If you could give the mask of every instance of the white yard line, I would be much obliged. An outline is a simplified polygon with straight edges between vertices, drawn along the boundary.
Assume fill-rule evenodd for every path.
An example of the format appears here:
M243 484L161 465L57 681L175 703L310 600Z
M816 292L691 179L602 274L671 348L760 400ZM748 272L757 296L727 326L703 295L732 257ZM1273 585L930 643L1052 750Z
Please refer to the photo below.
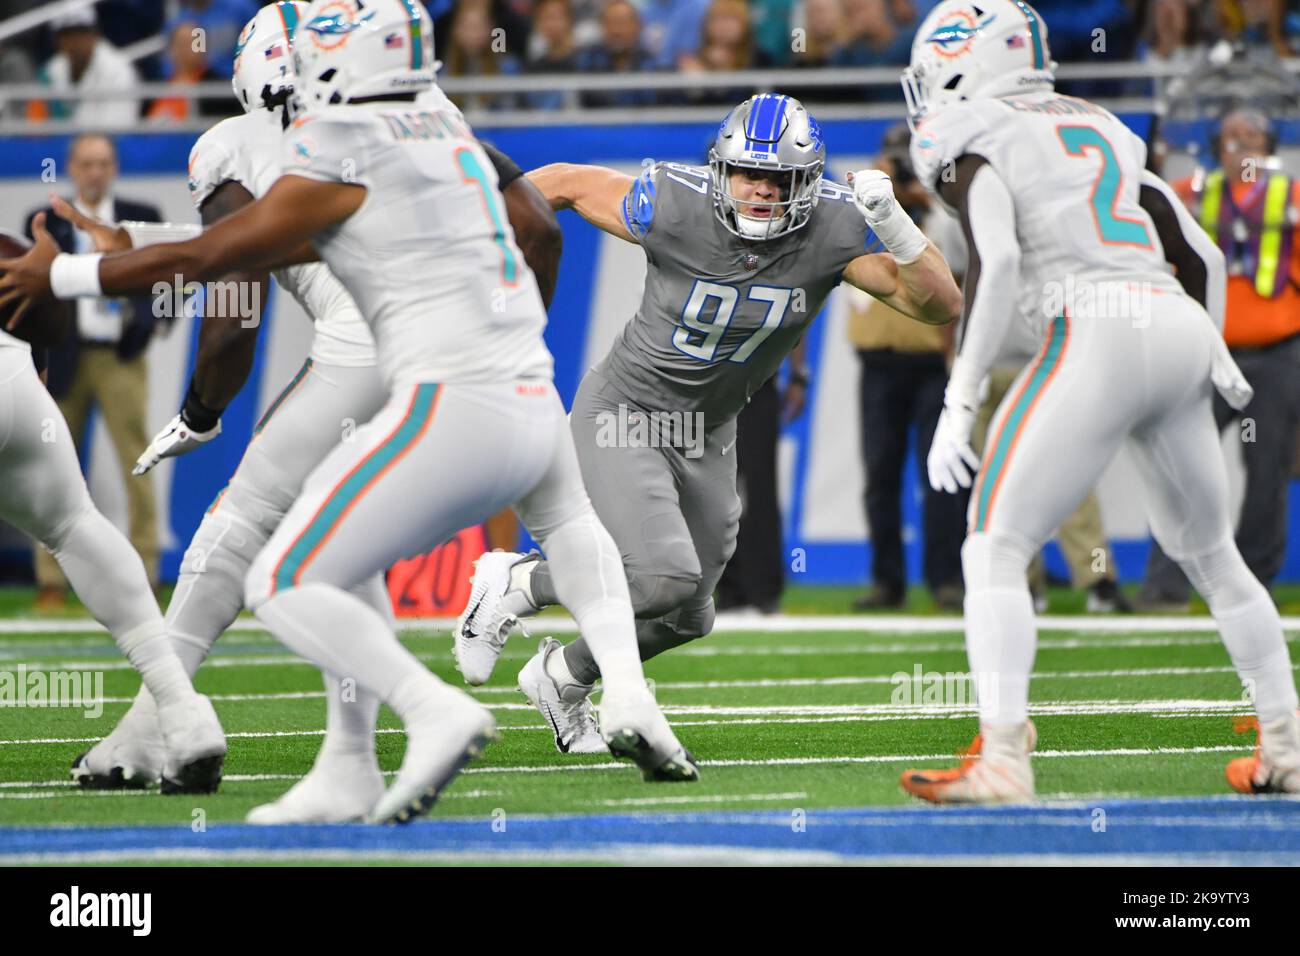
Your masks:
M901 755L847 755L753 759L699 760L700 766L718 768L896 764L900 763L917 764L937 762L945 766L950 765L958 758L952 752L944 753ZM1050 750L1035 751L1035 757L1040 759L1118 757L1143 757L1173 755L1240 754L1252 748L1245 744L1239 747L1231 746ZM630 764L617 762L583 763L576 762L556 765L489 767L470 767L460 772L465 775L565 773L632 769ZM115 793L140 794L152 791L93 791L73 789L66 783L50 781L11 781L6 783L8 789L63 787L61 792L40 792L39 797L20 793L0 793L0 799L43 798L65 797L74 794L111 795ZM229 781L257 780L296 780L301 778L294 775L231 775Z
M754 658L774 656L885 655L940 653L965 653L964 644L958 639L941 642L906 641L887 644L846 645L804 644L767 646L713 645L706 639L671 650L674 658L705 657L739 657ZM1110 637L1041 637L1037 644L1039 651L1111 649L1118 648L1216 646L1221 643L1217 635L1189 635ZM12 670L21 666L30 671L70 670L93 671L125 671L133 669L128 661L110 656L94 659L84 656L71 655L53 660L0 659L0 670ZM219 645L217 652L204 663L203 668L283 667L291 666L312 667L309 663L293 655L242 655L222 653ZM448 663L452 660L450 653L417 653L416 658L427 663ZM529 654L502 654L502 660L526 660ZM1287 641L1294 643L1300 641L1300 635L1290 634ZM105 655L114 653L112 648L104 647L98 650Z
M587 806L622 807L639 807L669 805L681 805L740 802L744 801L755 802L778 800L804 799L809 795L805 792L789 792L785 793L755 794L738 794L734 795L720 794L691 796L609 799L587 802Z
M962 618L955 616L809 615L738 616L719 614L714 629L718 633L752 632L763 633L815 632L922 633L958 632L962 627ZM1206 616L1079 616L1048 615L1037 618L1039 630L1087 633L1134 632L1216 632L1214 621ZM103 633L104 629L91 618L62 619L11 619L0 621L0 634ZM529 631L535 634L577 632L576 622L566 616L549 616L528 621ZM398 621L399 631L451 631L455 618L405 618ZM266 628L254 619L240 619L228 630L243 633L266 633ZM1284 617L1281 622L1287 630L1300 630L1300 617Z
M822 678L789 678L700 681L654 681L655 691L806 688L884 685L905 686L914 681L915 671L901 671L890 675L871 675ZM1167 667L1057 671L1035 671L1032 676L1034 680L1059 679L1134 678L1160 676L1198 676L1236 673L1231 666L1206 666L1202 667ZM217 702L244 702L324 699L324 691L284 691L219 694L208 694L210 699ZM491 695L516 696L521 693L516 686L466 688L469 693L479 696ZM132 703L135 696L105 696L86 700L84 705ZM944 673L921 670L922 683L947 677ZM11 705L0 700L0 709ZM1300 670L1300 663L1293 664L1293 670ZM512 709L529 709L525 704Z
M728 726L782 724L805 724L970 718L977 714L974 705L932 705L863 704L855 705L722 706L712 705L663 705L663 712L673 718L699 716L745 718L730 720L673 720L675 726ZM1154 700L1066 701L1043 701L1030 703L1030 714L1036 716L1098 716L1130 714L1173 717L1237 716L1251 713L1248 703L1238 700ZM82 737L0 739L0 746L49 745L97 743L100 736ZM319 737L325 735L322 729L287 731L251 731L226 733L228 739ZM502 725L500 731L551 731L546 725ZM533 711L529 704L493 704L489 708L496 711ZM401 728L380 728L375 733L382 735L401 734Z

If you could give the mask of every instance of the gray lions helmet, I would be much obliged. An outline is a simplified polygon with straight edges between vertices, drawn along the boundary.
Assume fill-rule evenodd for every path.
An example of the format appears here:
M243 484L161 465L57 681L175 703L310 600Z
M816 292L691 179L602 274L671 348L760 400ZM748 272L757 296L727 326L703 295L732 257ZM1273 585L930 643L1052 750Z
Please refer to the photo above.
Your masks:
M817 202L818 190L824 169L825 147L819 124L798 100L781 94L767 93L753 96L733 109L723 121L709 153L715 213L729 231L742 238L766 240L793 232L807 223ZM738 168L776 172L783 175L780 201L769 204L769 215L761 217L742 215L730 186L730 173Z

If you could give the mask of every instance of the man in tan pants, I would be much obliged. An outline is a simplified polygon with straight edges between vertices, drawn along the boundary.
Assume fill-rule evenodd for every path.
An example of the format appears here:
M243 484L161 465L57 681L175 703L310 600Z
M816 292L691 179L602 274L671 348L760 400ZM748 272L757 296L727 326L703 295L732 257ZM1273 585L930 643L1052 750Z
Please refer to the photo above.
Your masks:
M157 321L150 297L128 299L80 299L77 303L77 327L68 344L49 350L49 391L55 398L74 439L81 446L92 408L97 408L106 425L123 474L129 509L131 545L140 553L151 582L156 586L158 573L158 541L155 500L151 476L133 477L130 471L150 440L146 419L148 379L145 351ZM111 191L118 172L116 149L109 137L85 133L72 141L65 170L75 189L74 206L93 217L108 221L159 221L161 217L156 207L119 199ZM38 546L35 556L38 610L56 610L64 605L67 583L52 555ZM91 251L91 239L46 208L46 226L62 250L69 252ZM33 213L28 219L27 232L30 237Z

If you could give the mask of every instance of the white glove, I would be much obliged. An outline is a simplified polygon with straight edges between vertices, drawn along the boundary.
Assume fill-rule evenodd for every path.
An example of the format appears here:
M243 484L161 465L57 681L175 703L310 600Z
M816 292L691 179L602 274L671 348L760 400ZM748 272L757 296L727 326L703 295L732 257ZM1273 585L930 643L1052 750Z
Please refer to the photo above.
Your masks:
M874 226L886 220L896 205L891 178L882 171L875 169L864 169L850 174L854 203L868 223Z
M880 241L900 265L907 265L919 258L928 246L928 240L896 200L891 179L881 170L867 169L851 173L849 179L852 186L854 203Z
M195 432L179 414L156 435L139 459L133 469L133 475L143 475L154 467L164 458L175 457L193 450L203 444L218 436L221 432L221 425L219 421L213 428L205 432Z
M970 434L975 420L975 410L957 403L946 402L937 424L927 459L927 467L930 484L934 490L955 493L961 488L969 488L980 465L980 459L970 446Z

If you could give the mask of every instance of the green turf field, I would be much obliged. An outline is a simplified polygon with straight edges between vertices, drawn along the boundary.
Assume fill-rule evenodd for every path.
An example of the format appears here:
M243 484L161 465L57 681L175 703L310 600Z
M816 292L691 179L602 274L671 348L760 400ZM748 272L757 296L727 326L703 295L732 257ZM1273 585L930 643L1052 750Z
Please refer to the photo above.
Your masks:
M901 684L893 675L962 673L967 665L957 619L917 618L892 631L845 629L838 618L788 631L734 630L683 647L647 665L659 698L684 741L702 762L702 781L693 785L648 785L629 767L612 765L608 758L560 756L544 723L514 687L514 676L536 643L514 636L490 685L471 692L495 710L503 738L447 792L434 817L484 819L497 815L851 807L908 803L896 780L905 766L945 764L976 730L972 707L957 700L944 706L922 696L928 685ZM21 663L56 671L76 668L102 675L105 703L98 719L73 708L0 709L0 825L156 824L238 821L255 805L273 799L309 768L321 739L324 706L319 676L263 633L247 629L226 634L196 684L212 697L231 742L225 780L218 795L195 797L81 792L70 785L67 771L74 757L113 725L138 687L138 680L103 632L71 632L72 621L29 621L30 630L13 634L13 617L0 637L0 670L13 670ZM1088 633L1071 623L1042 633L1032 694L1041 750L1036 765L1040 797L1062 800L1118 796L1213 795L1227 793L1222 771L1228 758L1248 753L1254 737L1234 732L1234 718L1250 709L1218 639L1195 618L1172 618L1137 628ZM442 678L460 684L452 664L447 631L405 631L406 644ZM404 740L385 710L379 742L380 765L388 772L399 766ZM911 702L896 696L907 689L918 694Z

